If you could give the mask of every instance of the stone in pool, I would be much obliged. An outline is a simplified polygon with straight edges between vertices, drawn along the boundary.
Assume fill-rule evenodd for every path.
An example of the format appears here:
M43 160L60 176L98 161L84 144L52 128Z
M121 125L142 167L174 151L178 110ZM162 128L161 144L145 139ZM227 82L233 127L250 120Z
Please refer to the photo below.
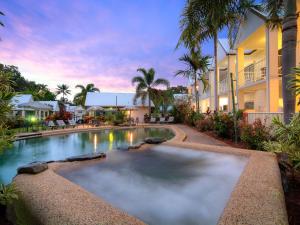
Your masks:
M158 144L162 143L166 141L166 139L158 137L149 137L144 139L145 143L150 144Z
M107 156L103 153L92 154L94 153L90 154L88 154L77 156L67 158L66 161L70 162L77 161L82 161L96 159L100 158L104 158Z
M30 164L29 164L18 168L17 170L18 174L25 174L23 173L30 174L37 174L42 172L48 169L48 164L44 162L35 162Z

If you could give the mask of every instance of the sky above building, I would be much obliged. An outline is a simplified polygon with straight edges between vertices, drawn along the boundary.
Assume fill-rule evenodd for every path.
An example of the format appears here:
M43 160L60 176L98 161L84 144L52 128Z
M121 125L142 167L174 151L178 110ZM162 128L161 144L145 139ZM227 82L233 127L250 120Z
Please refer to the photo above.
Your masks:
M162 77L170 80L171 85L184 85L188 82L182 78L174 77L175 72L184 67L177 59L184 53L185 49L174 50L180 34L179 25L180 14L184 5L184 0L91 0L2 0L0 4L0 10L6 14L1 19L5 24L5 28L0 28L0 62L6 64L17 66L25 78L46 84L54 91L56 85L64 83L69 85L74 93L76 84L94 83L102 91L132 92L134 88L131 83L131 78L137 74L136 69L140 67L149 68L153 67L157 73L156 77ZM203 47L204 53L213 54L212 42L207 42Z

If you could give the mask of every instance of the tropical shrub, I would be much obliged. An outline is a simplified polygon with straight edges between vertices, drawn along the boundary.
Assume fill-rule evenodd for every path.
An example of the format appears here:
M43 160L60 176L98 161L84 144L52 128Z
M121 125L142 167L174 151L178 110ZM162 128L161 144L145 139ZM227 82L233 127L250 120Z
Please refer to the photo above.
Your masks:
M190 101L177 101L174 105L173 110L171 114L174 116L176 122L180 123L184 123L188 124L189 122L189 118L193 111L193 110L189 102Z
M192 111L190 114L189 118L188 119L188 124L193 125L191 126L196 126L197 122L204 119L205 118L204 114L203 114L199 112Z
M256 119L254 123L253 124L249 124L245 122L243 122L239 124L240 136L241 141L248 145L250 149L260 150L264 150L263 145L264 141L266 141L270 139L270 131L268 127L264 124L262 122L260 119Z
M214 130L216 134L220 137L225 138L233 138L234 122L232 114L220 113L215 113L213 116L214 126Z
M13 203L13 201L18 199L18 192L14 184L13 183L8 185L0 184L0 204L5 206L9 205Z
M113 123L114 125L118 125L124 123L125 117L125 113L121 111L117 111L113 116L114 116L113 119Z
M281 153L279 152L287 153L294 167L294 168L299 169L300 167L300 115L299 113L294 115L290 123L286 125L277 118L274 118L272 122L273 127L272 131L273 137L277 140L275 141L267 141L263 143L264 150L266 150L272 152L276 152Z
M197 121L195 125L198 130L203 132L204 131L212 131L214 128L214 122L212 116L206 116L205 118Z

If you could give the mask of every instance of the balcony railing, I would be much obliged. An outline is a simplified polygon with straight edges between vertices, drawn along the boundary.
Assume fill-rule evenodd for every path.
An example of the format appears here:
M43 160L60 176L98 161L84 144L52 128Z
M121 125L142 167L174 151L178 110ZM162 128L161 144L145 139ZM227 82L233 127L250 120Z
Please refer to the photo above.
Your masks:
M228 78L226 78L224 79L219 82L218 91L219 94L223 94L228 92L229 90Z
M241 86L254 83L258 81L265 80L266 78L266 63L265 59L263 59L255 63L251 64L243 69L243 70L239 72L239 77L241 78L243 77L244 79L240 81L242 82L240 84Z

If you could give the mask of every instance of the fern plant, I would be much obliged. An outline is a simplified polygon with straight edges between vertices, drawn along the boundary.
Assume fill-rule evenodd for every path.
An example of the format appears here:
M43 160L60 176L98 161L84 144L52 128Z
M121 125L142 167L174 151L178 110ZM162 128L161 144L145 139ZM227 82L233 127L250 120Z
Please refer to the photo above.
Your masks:
M283 152L288 154L290 159L292 162L295 169L299 169L300 167L300 114L295 114L289 124L284 124L284 123L280 121L278 117L274 118L272 122L273 126L273 134L276 140L277 141L272 141L264 142L264 149L271 152Z
M11 204L16 200L18 199L18 192L14 184L4 185L5 184L0 184L0 204L6 206Z

